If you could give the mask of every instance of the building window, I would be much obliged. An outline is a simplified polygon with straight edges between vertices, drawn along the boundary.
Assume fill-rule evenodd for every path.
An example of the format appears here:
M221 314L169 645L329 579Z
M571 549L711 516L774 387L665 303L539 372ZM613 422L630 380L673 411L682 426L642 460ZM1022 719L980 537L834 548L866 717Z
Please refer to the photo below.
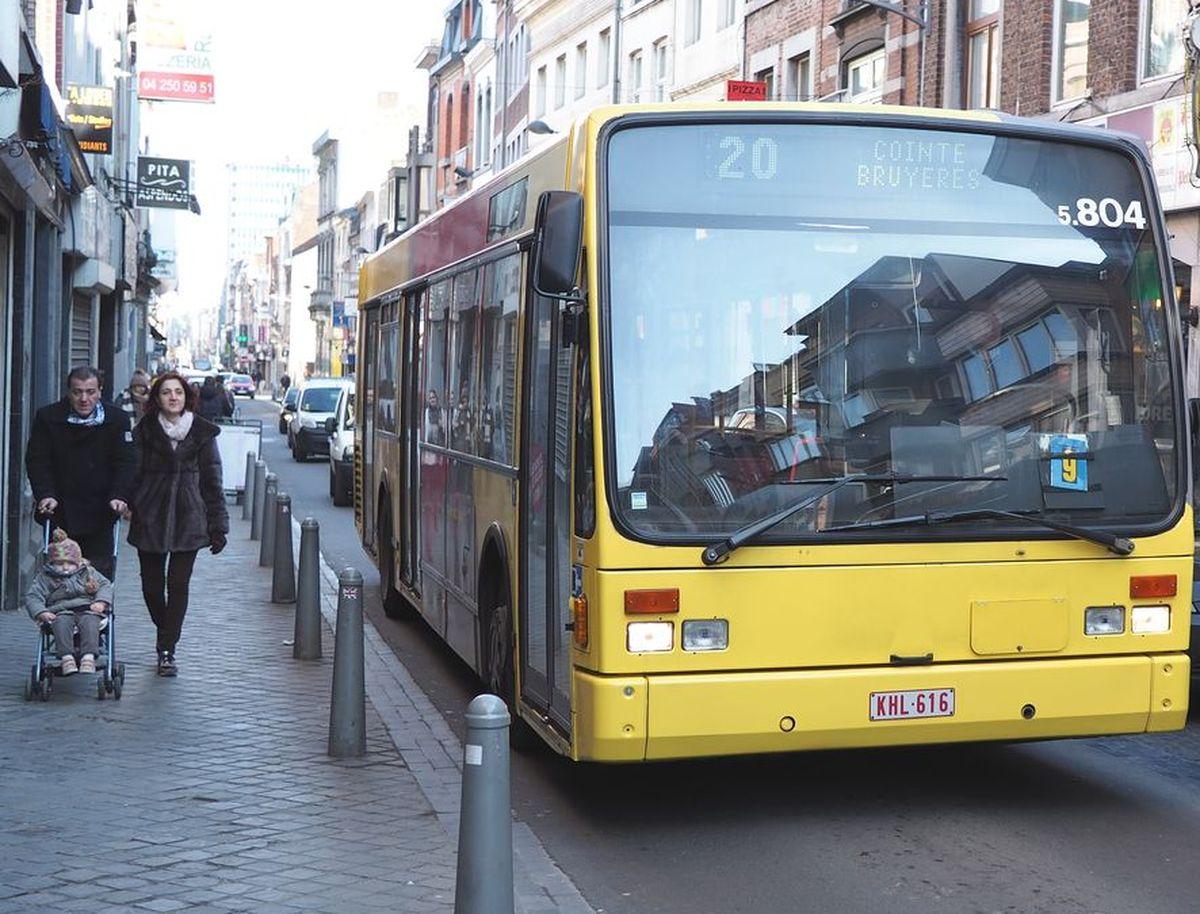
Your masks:
M525 27L522 23L518 28L509 41L509 53L508 68L506 78L509 85L509 97L514 96L528 82L528 71L527 56L529 41Z
M539 118L545 115L547 102L547 68L544 66L538 68L537 72L535 94L535 116Z
M701 32L702 0L686 0L685 31L684 45L690 45L695 43L699 40Z
M555 77L556 81L555 90L555 109L561 108L565 104L566 88L566 77L567 71L566 54L557 56L555 70Z
M967 32L967 103L969 108L999 108L999 99L1000 56L999 51L999 12L1000 0L971 0Z
M811 67L810 56L807 52L793 57L787 61L785 96L785 100L794 101L805 101L811 97Z
M636 102L640 100L640 93L642 82L642 52L639 50L630 54L629 59L629 73L627 97L629 101Z
M723 29L733 24L736 13L736 0L718 0L718 29Z
M453 113L454 109L453 105L454 99L452 93L446 95L446 102L444 122L445 129L443 153L445 157L452 154L453 132Z
M610 76L610 64L612 51L611 42L611 29L604 29L599 35L599 53L597 61L597 87L603 87L608 85Z
M1058 102L1083 96L1087 88L1087 61L1090 0L1055 0L1054 58L1055 62L1053 101Z
M775 89L775 79L774 68L767 68L756 73L753 79L757 82L762 83L766 86L765 93L766 100L775 100L776 96Z
M460 117L458 143L458 148L464 148L469 145L470 129L470 87L464 84L460 101Z
M1188 0L1148 0L1142 5L1145 9L1142 58L1143 62L1142 78L1147 80L1184 72L1184 49L1181 37L1181 26L1188 13Z
M876 104L881 103L886 72L886 54L883 48L849 60L846 64L846 90L850 101L855 103Z
M575 72L575 80L574 97L577 99L583 97L586 91L588 54L587 43L585 42L578 45L576 49Z
M654 44L653 49L654 83L654 100L658 102L666 100L667 92L667 39L664 37Z

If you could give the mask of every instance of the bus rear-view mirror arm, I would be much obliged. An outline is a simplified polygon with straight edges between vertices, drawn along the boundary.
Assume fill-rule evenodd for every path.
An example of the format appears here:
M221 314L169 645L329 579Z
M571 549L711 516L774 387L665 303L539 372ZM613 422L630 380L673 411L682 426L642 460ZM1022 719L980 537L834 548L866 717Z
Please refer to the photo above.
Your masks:
M576 284L582 248L583 216L583 200L580 194L567 191L545 191L539 197L535 224L536 236L534 248L534 291L541 296L566 302L582 304L584 300Z

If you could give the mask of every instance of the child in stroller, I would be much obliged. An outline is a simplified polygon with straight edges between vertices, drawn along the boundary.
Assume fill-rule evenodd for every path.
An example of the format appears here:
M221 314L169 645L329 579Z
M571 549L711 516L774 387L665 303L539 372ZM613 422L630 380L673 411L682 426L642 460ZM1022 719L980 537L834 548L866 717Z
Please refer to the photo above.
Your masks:
M42 636L27 695L37 694L46 699L50 690L49 636L52 632L58 659L59 675L68 676L78 672L92 675L97 672L97 657L102 648L111 648L111 635L102 639L102 631L108 623L113 603L113 584L82 557L80 546L59 528L46 542L44 561L33 580L25 598L27 612L40 625ZM106 651L103 676L98 689L113 691L107 684L112 681L111 649Z

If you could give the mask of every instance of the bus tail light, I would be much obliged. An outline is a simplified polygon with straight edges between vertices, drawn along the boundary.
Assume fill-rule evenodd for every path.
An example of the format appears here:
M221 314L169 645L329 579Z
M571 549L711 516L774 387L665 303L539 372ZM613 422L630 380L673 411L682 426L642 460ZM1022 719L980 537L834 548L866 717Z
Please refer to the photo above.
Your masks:
M1166 605L1150 605L1146 606L1134 606L1131 611L1131 631L1135 634L1156 634L1165 633L1170 630L1170 607Z
M572 623L573 641L576 648L582 650L587 648L589 639L588 624L588 603L586 594L571 598L572 614Z
M1167 575L1156 575L1134 576L1130 577L1130 598L1153 598L1174 597L1177 593L1177 576L1173 574Z
M1099 607L1088 607L1085 611L1085 635L1107 635L1122 634L1124 630L1124 606L1101 606Z
M627 625L627 649L633 653L668 652L673 649L673 636L674 626L672 622L632 622Z
M729 643L729 625L726 619L708 619L706 620L688 620L683 622L681 642L683 650L696 652L705 651L716 651L727 650Z
M644 589L642 590L625 590L624 595L624 609L626 614L653 614L678 613L680 608L679 589Z

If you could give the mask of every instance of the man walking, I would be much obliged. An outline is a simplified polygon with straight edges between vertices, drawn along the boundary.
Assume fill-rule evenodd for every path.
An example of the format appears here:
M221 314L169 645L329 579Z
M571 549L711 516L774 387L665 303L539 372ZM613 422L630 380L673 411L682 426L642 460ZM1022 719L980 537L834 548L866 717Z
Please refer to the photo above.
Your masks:
M74 367L67 377L68 394L63 400L40 409L35 416L26 453L26 468L39 514L52 517L54 526L63 529L80 545L83 555L108 579L113 580L113 522L116 516L126 513L136 467L129 416L115 404L101 401L99 375L95 367Z

